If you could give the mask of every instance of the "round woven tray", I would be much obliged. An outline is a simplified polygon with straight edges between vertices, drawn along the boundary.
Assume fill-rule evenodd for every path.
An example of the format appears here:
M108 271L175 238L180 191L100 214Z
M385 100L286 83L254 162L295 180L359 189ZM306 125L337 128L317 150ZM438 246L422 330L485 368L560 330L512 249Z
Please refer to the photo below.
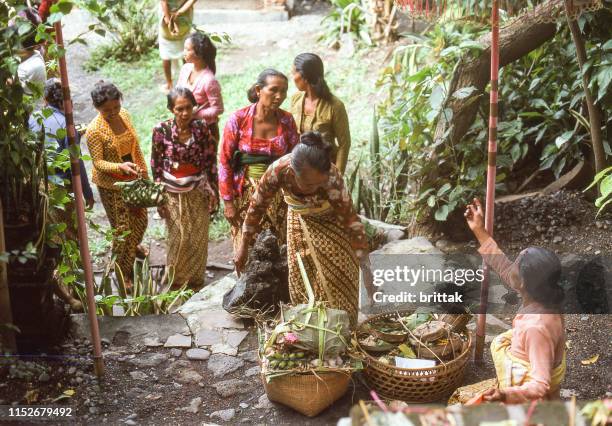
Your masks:
M357 346L364 358L364 374L367 384L372 388L383 398L402 400L408 402L417 402L422 403L439 401L448 396L460 385L463 377L464 367L469 358L469 350L471 346L471 334L466 330L468 340L463 351L457 358L430 368L412 369L400 368L382 363L365 351L357 340ZM386 318L397 318L397 311L374 316L363 322L359 327L370 322ZM412 311L400 311L400 316L408 315Z

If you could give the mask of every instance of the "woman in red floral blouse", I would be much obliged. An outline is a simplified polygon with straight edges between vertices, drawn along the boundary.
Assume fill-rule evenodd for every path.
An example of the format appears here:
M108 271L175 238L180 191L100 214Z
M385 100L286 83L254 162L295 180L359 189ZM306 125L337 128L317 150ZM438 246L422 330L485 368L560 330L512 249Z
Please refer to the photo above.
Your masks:
M186 284L197 289L203 286L207 259L208 233L210 215L218 206L217 181L216 142L204 121L193 119L193 109L197 104L192 92L188 88L179 87L172 90L168 95L168 108L175 114L175 118L158 124L153 130L151 164L154 180L164 184L167 194L167 202L158 209L160 216L165 219L168 230L167 269L166 279L173 276L173 287L179 287Z
M290 113L279 108L287 97L288 81L285 75L273 69L266 69L259 76L256 83L248 92L248 99L252 104L233 113L225 126L220 157L219 185L220 193L224 203L224 215L232 226L232 235L236 252L241 236L241 226L244 219L250 198L254 191L260 178L271 163L291 151L298 142L298 135L295 121ZM278 195L271 203L264 220L263 228L270 229L279 237L280 242L284 243L286 236L285 222L286 214L286 205Z
M307 132L302 134L300 144L289 154L274 162L263 175L250 203L242 230L243 237L235 258L236 269L241 272L248 257L248 248L254 236L260 229L260 222L270 203L278 193L282 193L289 208L287 216L287 249L289 272L289 288L292 303L307 303L307 293L298 266L296 252L301 254L308 277L314 291L316 300L327 301L330 307L346 310L353 324L357 322L359 290L359 263L363 266L365 273L369 273L368 246L364 228L356 213L340 172L331 160L331 145L324 142L319 132Z

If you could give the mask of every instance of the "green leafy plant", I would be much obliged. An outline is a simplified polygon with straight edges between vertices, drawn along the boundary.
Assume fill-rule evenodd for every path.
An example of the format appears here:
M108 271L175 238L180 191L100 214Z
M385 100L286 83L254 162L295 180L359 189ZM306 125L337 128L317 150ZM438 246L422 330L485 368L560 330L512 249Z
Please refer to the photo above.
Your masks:
M612 166L598 173L595 177L593 181L585 190L585 191L590 189L597 185L599 186L600 195L595 202L595 206L599 208L598 215L603 212L606 207L612 202Z
M369 11L365 0L331 0L332 8L331 12L321 21L324 31L319 40L324 42L330 47L338 47L342 44L344 34L353 43L359 46L369 46L373 45L367 25Z
M110 39L110 43L104 44L93 51L90 59L85 65L87 70L95 71L110 58L127 62L135 61L155 47L157 39L158 27L156 8L157 4L154 0L110 0L103 2L92 0L83 0L79 4L96 18L97 23L90 25L89 29L102 36Z
M462 20L442 22L432 26L426 34L408 37L412 43L397 48L389 65L382 70L378 85L388 96L378 107L381 151L397 145L408 164L406 170L405 203L417 222L428 217L443 222L460 206L484 190L486 171L486 144L488 132L488 97L471 87L463 87L450 94L448 88L458 61L473 54L482 48L476 40L489 29L478 21ZM497 189L500 193L513 191L522 186L526 176L539 169L558 177L581 160L590 149L588 123L582 110L584 95L573 45L567 30L563 28L552 41L503 68L501 72L497 165ZM588 46L589 63L596 69L591 80L592 90L602 95L597 99L606 120L602 123L605 134L612 119L609 90L610 43L595 30L606 27L600 22L592 22L593 14L586 14L583 25L591 40ZM466 135L456 144L445 143L447 134L437 134L440 122L444 120L447 133L452 129L453 111L445 108L445 98L465 99L478 103L479 113ZM605 145L608 155L612 154L610 147ZM558 65L560 60L566 65L562 69Z

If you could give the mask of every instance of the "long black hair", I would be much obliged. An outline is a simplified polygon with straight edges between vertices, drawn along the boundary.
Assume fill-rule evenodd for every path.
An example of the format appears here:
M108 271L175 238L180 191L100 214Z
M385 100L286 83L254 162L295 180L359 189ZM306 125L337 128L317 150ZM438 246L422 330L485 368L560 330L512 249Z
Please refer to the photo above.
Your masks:
M291 161L292 166L298 173L306 167L309 167L323 173L328 173L331 167L332 161L331 162L332 146L323 140L322 135L318 132L306 132L301 135L299 144L292 150Z
M216 56L217 50L211 39L205 34L201 32L195 32L190 34L187 39L193 44L194 50L197 56L204 61L209 69L215 74L216 72Z
M556 254L547 249L538 247L529 247L523 251L519 260L519 272L526 291L535 301L547 306L557 306L563 301L564 295L563 288L558 284L561 277L561 264Z
M268 77L279 77L283 79L288 82L287 76L281 72L271 68L268 68L261 72L258 77L256 83L251 86L247 92L247 96L249 101L252 103L258 102L259 98L256 91L256 86L262 88L266 86Z
M318 55L311 53L301 53L294 60L294 66L296 70L312 87L316 96L325 100L330 100L333 95L332 94L324 78L324 67L323 62Z

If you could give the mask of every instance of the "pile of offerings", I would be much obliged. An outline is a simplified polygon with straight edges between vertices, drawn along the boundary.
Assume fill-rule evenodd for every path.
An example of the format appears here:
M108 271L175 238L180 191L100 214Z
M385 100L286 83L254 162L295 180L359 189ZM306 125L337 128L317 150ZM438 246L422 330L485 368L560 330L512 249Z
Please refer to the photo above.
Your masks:
M359 325L355 334L355 344L365 362L364 374L368 385L385 398L414 402L429 402L438 400L455 389L459 385L462 378L463 368L468 359L468 351L471 344L471 335L465 327L471 316L467 314L453 315L440 315L418 312L396 312L383 314L372 317Z
M276 320L265 323L259 328L259 353L265 390L269 399L286 405L307 416L315 416L335 402L347 391L352 372L361 367L361 363L350 355L350 337L351 333L349 316L345 311L326 307L323 302L316 302L306 279L310 303L293 306L281 306L280 313Z

